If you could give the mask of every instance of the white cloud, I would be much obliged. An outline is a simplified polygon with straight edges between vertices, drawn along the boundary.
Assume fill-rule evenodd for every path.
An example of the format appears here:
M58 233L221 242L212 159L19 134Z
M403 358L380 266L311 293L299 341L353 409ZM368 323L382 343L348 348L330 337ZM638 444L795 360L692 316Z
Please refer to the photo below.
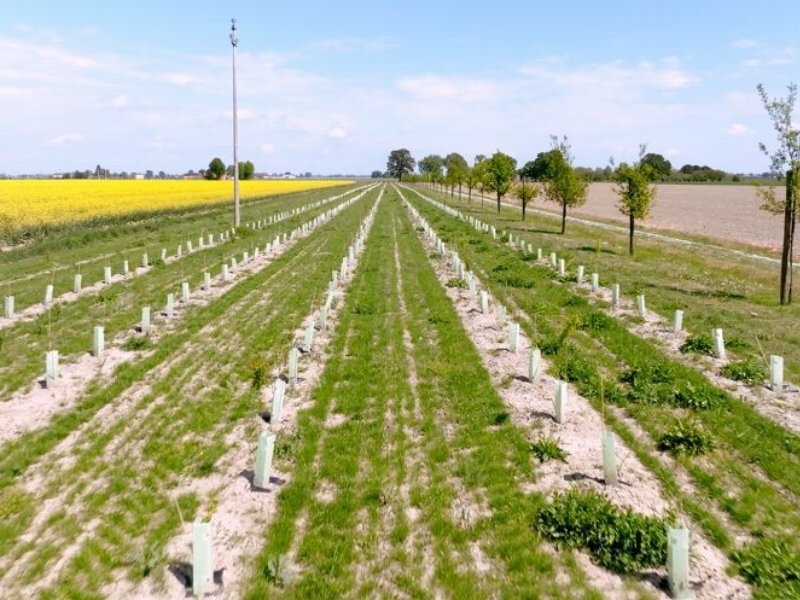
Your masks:
M126 95L118 95L113 99L111 104L113 108L124 108L127 104L128 100Z
M328 138L335 139L339 140L347 138L347 131L344 129L339 127L335 127L328 131Z
M261 146L261 151L266 154L270 154L275 152L276 148L274 144L270 143L263 143Z
M668 148L664 153L665 156L671 158L677 157L681 155L681 151L676 148Z
M480 102L494 100L498 95L498 86L496 82L489 80L474 79L453 77L446 77L430 74L406 77L397 81L396 87L402 91L421 99L445 99L466 102Z
M727 135L742 135L749 132L749 128L745 125L740 123L732 123L726 130Z
M749 68L753 68L757 67L761 65L761 61L757 59L751 59L747 60L742 63L745 67Z
M45 146L60 146L68 143L75 142L79 142L85 139L83 134L77 133L68 133L50 139L45 142Z
M518 72L531 78L544 80L563 87L581 87L591 94L598 91L619 90L623 88L641 88L645 87L672 90L685 88L701 79L681 69L675 58L667 58L656 64L645 60L634 65L628 65L622 61L618 61L597 65L587 65L572 67L564 63L536 63L520 68Z
M197 83L201 80L199 77L193 74L187 73L171 73L166 76L166 80L167 82L177 86L184 86Z
M746 49L751 48L757 45L756 41L749 39L740 39L732 42L732 46L741 49Z

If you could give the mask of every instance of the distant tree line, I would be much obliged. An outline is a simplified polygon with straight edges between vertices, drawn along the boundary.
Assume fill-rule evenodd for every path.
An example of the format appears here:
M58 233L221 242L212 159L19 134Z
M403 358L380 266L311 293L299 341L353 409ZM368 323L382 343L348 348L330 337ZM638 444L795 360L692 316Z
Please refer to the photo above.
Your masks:
M655 182L739 182L743 177L704 165L686 164L676 170L663 155L646 151L646 144L641 144L636 162L615 164L612 156L609 165L600 169L590 169L573 166L573 155L567 137L550 136L550 150L540 152L517 170L517 160L498 150L489 157L477 154L471 166L459 153L426 155L417 163L407 148L390 151L386 171L373 171L372 177L392 177L409 182L423 182L433 187L463 198L462 188L467 187L466 201L471 204L474 190L478 190L483 204L485 191L494 194L500 214L503 198L510 193L519 201L523 220L529 203L539 196L561 207L561 234L565 234L568 209L581 206L586 200L588 181L609 181L615 184L614 190L619 198L618 210L629 219L629 254L634 255L635 221L647 218L656 196ZM800 193L800 131L792 122L797 95L797 86L790 82L786 98L769 98L762 83L756 87L777 135L777 146L770 152L762 142L758 147L770 160L772 169L758 177L771 184L767 187L760 187L758 193L762 200L761 210L784 215L784 225L779 292L781 304L791 304L793 287L793 246L797 223L799 219L798 200ZM771 183L776 181L784 182L784 197L780 197ZM413 175L418 163L420 175Z
M198 171L205 180L219 180L226 176L230 178L234 178L234 165L230 165L226 166L223 160L218 157L214 157L210 162L207 169ZM255 165L250 161L240 161L238 164L238 175L240 180L248 180L253 179L255 172Z

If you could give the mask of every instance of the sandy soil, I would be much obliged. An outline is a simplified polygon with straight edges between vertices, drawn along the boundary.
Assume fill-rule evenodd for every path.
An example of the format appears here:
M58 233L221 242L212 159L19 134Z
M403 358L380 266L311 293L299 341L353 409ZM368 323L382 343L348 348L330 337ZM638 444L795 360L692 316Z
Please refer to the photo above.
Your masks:
M101 361L88 354L83 354L78 357L61 357L59 382L54 389L44 389L39 377L26 389L19 391L6 401L0 403L0 443L15 439L25 432L44 425L56 412L68 411L81 397L90 381L99 377L109 377L118 365L137 358L138 353L121 351L121 347L134 333L132 329L121 333L111 340L107 340L105 356ZM330 220L331 216L323 218L315 218L294 230L292 240L272 248L271 252L262 251L258 258L251 257L247 263L240 263L237 268L231 270L227 281L223 281L221 275L212 276L212 289L207 291L200 288L193 291L190 297L190 305L207 305L223 295L243 278L259 272L264 269L299 240L305 238L320 225ZM150 336L155 344L161 336L175 329L185 307L179 300L175 305L175 318L170 320L156 312L153 319L153 331ZM337 207L337 212L362 196L364 192ZM75 296L71 293L66 296Z
M526 484L530 489L549 493L577 486L588 487L606 495L616 504L629 507L646 514L663 516L670 507L661 496L659 483L619 438L615 439L619 485L605 485L601 460L600 434L606 429L601 418L586 400L570 389L565 422L560 424L554 421L552 400L555 380L546 374L547 362L542 360L538 376L531 382L527 377L527 364L531 343L520 331L518 352L510 351L507 331L510 319L500 326L493 311L498 304L491 294L489 314L481 314L479 301L468 290L445 288L509 410L514 423L528 432L532 439L545 435L558 438L561 446L568 454L566 462L550 461L537 468L537 481ZM745 598L749 596L748 588L740 581L725 575L727 561L723 554L693 530L691 584L697 598ZM591 583L616 598L625 598L629 593L622 579L595 566L585 556L579 560ZM437 259L433 264L442 285L454 275L446 259ZM665 573L660 570L649 574L645 581L662 582ZM668 597L660 589L653 587L647 590L659 597ZM433 251L433 244L426 239Z
M207 478L190 480L174 490L175 497L192 490L204 498L217 497L211 520L214 539L212 553L217 587L209 596L233 600L242 596L253 568L252 560L264 543L264 529L276 512L280 489L290 480L291 474L272 469L268 485L262 489L252 486L252 470L258 437L245 435L249 423L241 423L225 438L230 448L217 472ZM327 349L334 333L346 292L358 263L358 253L355 263L339 278L326 328L315 333L311 352L301 354L298 363L298 379L296 384L287 386L281 419L267 425L260 416L254 415L252 424L260 431L273 430L279 435L294 430L299 411L309 408L311 394L323 372L328 358ZM175 577L167 577L165 589L150 579L135 587L127 580L119 582L105 592L108 598L131 598L159 600L185 598L189 591L185 578L191 575L192 549L191 523L185 523L180 534L169 542L165 553L174 560L170 570ZM319 324L319 310L313 310L294 333L294 347L301 347L307 324ZM317 493L332 499L337 492L323 481ZM271 405L273 386L266 386L262 394L265 404ZM364 221L367 226L362 233L365 240L374 218L375 208ZM278 365L271 373L276 380L287 370L286 365Z
M640 223L643 227L667 232L686 233L726 242L744 243L778 252L782 244L783 226L783 216L770 214L759 209L761 202L756 193L757 187L744 185L682 184L662 184L656 186L657 195L649 217ZM617 221L622 225L627 225L627 218L617 210L618 196L614 192L614 183L590 183L586 202L582 207L568 211L569 216L607 219ZM554 204L538 199L528 208L558 213ZM776 188L776 193L780 198L785 193L783 188ZM795 247L795 256L800 258L800 247ZM508 202L517 202L509 197Z

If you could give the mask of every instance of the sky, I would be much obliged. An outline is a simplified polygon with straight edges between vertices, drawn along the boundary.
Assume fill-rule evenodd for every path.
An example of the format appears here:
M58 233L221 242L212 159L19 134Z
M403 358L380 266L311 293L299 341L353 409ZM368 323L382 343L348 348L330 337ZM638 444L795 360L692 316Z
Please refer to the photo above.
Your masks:
M0 5L0 171L10 175L93 169L97 163L114 171L162 171L176 173L205 168L214 155L232 163L232 96L230 18L238 19L237 73L240 160L253 160L258 171L366 174L385 167L388 151L405 146L417 160L426 155L458 152L468 159L500 150L514 156L521 165L549 147L551 135L568 136L577 165L596 167L635 159L641 142L674 164L705 164L732 172L763 172L770 166L757 143L775 147L776 138L755 87L762 82L770 96L786 96L788 82L800 82L800 0L545 1L361 0L316 1L226 0L1 0Z

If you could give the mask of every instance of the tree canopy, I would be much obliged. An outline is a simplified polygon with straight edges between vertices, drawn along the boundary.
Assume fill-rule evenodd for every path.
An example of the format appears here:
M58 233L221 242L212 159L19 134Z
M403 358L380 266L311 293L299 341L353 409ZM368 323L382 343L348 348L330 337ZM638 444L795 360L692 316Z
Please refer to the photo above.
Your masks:
M554 178L564 167L564 158L561 152L558 148L553 148L546 152L540 152L533 161L528 161L520 171L520 175L525 178L535 181L544 181Z
M402 148L390 151L387 161L387 171L389 175L396 178L402 182L402 175L413 173L416 164L415 160L407 149Z
M663 155L655 153L647 153L640 159L639 164L649 166L652 171L653 175L651 175L657 179L666 179L671 175L672 169L671 163Z
M551 136L551 156L548 160L549 167L544 180L544 194L546 199L562 206L562 221L561 234L565 233L567 209L580 206L585 203L587 191L587 182L581 178L572 165L571 147L566 136L560 140L555 136Z
M437 182L441 179L444 166L444 159L438 155L428 155L419 161L419 170L422 175L427 175L432 182Z
M499 214L500 210L502 197L508 192L516 177L516 160L510 156L503 153L498 150L489 159L485 161L486 183L486 189L496 193L497 201L497 209Z
M249 161L239 162L239 178L242 180L249 180L253 179L255 172L255 167L253 162L248 160Z
M539 196L541 189L534 183L523 180L515 186L514 190L515 196L521 201L522 215L522 219L524 222L526 215L526 210L529 203Z
M646 157L651 155L646 154L646 145L642 144L640 147L639 160L631 166L623 162L615 171L614 179L618 185L614 190L620 197L619 211L629 217L629 254L634 255L634 236L636 219L644 219L648 216L651 206L656 194L656 188L651 183L657 175L650 163L645 161Z
M220 157L216 157L211 160L205 173L205 178L212 180L217 180L221 179L226 172L226 166Z
M450 153L445 157L446 176L447 180L453 184L457 184L460 186L466 178L469 166L466 160L463 156L457 153Z
M774 187L758 190L763 202L761 208L773 213L784 213L784 230L781 261L780 286L780 303L783 305L792 303L793 273L793 245L798 213L797 206L800 193L800 130L793 126L792 119L797 93L797 85L791 82L787 87L788 93L786 98L777 98L770 100L763 85L759 84L757 88L764 107L767 112L777 136L778 146L771 153L764 144L759 142L759 149L770 159L772 174L780 175L786 174L786 184L785 199L777 199Z

